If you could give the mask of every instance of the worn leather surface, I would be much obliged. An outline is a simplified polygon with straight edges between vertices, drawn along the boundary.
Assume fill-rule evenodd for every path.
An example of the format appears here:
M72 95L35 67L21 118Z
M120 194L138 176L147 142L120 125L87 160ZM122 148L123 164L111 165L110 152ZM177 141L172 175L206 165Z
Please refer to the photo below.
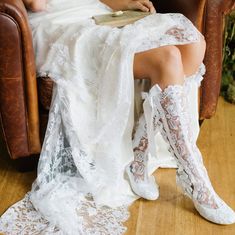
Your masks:
M35 79L35 73L34 56L32 46L32 39L26 11L21 0L0 0L0 27L4 26L4 30L0 31L0 99L0 113L6 140L11 157L15 158L26 156L30 154L40 152L39 129L38 108L40 112L41 140L43 140L45 129L47 124L48 112L50 105L53 82L48 78L38 78L38 90ZM207 50L205 60L207 72L201 88L200 119L209 118L215 113L221 81L222 38L223 22L223 15L234 9L234 0L153 0L158 12L180 12L187 16L205 35L207 43ZM136 86L142 86L146 88L146 84L137 81ZM13 32L6 37L5 31ZM39 98L39 107L37 98Z
M1 123L3 127L3 132L4 136L7 141L7 146L9 151L13 158L18 155L28 155L28 146L27 129L25 121L25 113L21 111L25 109L24 96L24 92L22 84L21 74L22 70L21 65L20 35L17 29L17 25L6 15L0 15L0 35L4 34L5 38L0 36L0 65L1 63L0 72L0 105ZM2 57L2 48L9 46L6 57ZM17 123L17 128L12 128L12 123ZM6 40L7 38L11 38L11 41ZM16 60L11 60L13 56Z
M3 132L7 146L8 150L13 159L20 155L28 155L29 153L27 133L26 116L24 110L26 109L24 100L25 100L24 90L21 77L22 71L21 43L20 36L16 23L11 20L7 15L0 15L0 55L0 65L1 63L0 72L0 103L1 123L3 127ZM3 48L7 48L8 50L3 52Z
M49 78L51 77L39 77L38 80L38 89L39 99L40 103L45 110L49 110L52 96L53 85L53 81Z
M218 101L218 97L220 92L221 83L222 65L222 58L223 36L223 26L224 15L235 9L235 0L207 0L206 7L206 22L204 32L205 37L207 44L207 48L205 58L205 63L207 68L207 72L205 78L202 83L201 91L200 120L212 117L215 114Z
M39 122L37 92L34 58L32 43L32 37L30 28L28 22L27 13L21 0L0 0L0 53L1 57L0 62L1 98L0 102L2 125L7 146L11 157L16 158L30 155L35 153L39 153L41 145L40 146L39 131Z

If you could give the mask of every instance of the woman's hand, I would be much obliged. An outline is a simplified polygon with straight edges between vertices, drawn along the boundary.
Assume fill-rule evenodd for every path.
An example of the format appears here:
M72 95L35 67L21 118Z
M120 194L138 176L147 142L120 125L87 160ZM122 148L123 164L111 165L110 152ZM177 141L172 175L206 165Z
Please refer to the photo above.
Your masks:
M132 10L140 10L146 12L156 13L156 9L154 7L152 2L148 0L129 0L127 4L127 9Z
M42 11L46 10L46 4L47 0L23 0L24 4L25 4L26 8L34 12Z
M99 0L102 2L107 5L114 10L139 10L147 12L156 13L156 11L151 1L149 0Z

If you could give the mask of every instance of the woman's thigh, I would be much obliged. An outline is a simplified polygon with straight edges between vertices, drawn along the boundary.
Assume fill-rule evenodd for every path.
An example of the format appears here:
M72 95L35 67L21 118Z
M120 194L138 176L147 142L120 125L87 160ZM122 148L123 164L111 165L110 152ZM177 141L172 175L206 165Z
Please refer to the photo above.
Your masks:
M134 61L134 75L135 79L141 79L145 78L150 79L152 75L160 77L164 74L166 74L168 70L178 70L182 63L183 69L183 74L187 76L194 74L198 69L203 60L206 46L203 37L199 42L190 44L171 46L166 46L153 49L141 52L135 54Z

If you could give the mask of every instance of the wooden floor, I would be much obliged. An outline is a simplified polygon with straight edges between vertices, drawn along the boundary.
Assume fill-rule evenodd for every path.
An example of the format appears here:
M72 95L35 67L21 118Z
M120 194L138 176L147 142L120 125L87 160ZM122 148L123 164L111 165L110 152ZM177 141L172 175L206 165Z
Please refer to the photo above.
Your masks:
M235 235L235 225L223 226L213 224L201 218L194 208L192 202L187 198L176 188L175 181L175 170L171 169L161 169L156 172L155 175L160 186L160 198L156 201L151 201L139 200L132 205L131 210L131 216L129 220L126 224L128 228L127 235ZM202 126L198 144L204 156L204 161L207 168L213 184L218 194L235 210L235 105L228 104L220 97L217 114L210 120L204 122ZM0 215L13 203L22 198L27 191L30 190L31 184L36 176L36 172L24 173L17 172L8 159L3 146L0 146Z

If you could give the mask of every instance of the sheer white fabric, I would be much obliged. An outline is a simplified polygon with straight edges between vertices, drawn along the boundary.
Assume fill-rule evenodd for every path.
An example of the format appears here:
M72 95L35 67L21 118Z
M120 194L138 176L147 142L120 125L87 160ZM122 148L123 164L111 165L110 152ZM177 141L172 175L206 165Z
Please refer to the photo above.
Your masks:
M124 175L125 166L133 159L132 139L131 139L134 120L134 92L133 61L134 53L166 45L184 44L198 41L200 34L187 18L180 14L154 14L123 28L112 28L104 26L97 26L90 16L110 12L108 7L96 0L50 0L47 12L30 14L38 75L49 75L55 82L47 130L38 166L38 176L32 186L32 190L26 194L25 198L8 209L2 216L0 222L0 232L11 235L18 234L111 234L123 234L125 230L123 223L128 217L128 206L138 198L131 190L130 186ZM151 153L149 163L149 173L160 167L175 167L175 162L167 151L167 145L158 132L152 139L154 149ZM190 79L191 87L189 94L193 116L193 126L196 139L198 133L197 90L201 80L201 75Z

